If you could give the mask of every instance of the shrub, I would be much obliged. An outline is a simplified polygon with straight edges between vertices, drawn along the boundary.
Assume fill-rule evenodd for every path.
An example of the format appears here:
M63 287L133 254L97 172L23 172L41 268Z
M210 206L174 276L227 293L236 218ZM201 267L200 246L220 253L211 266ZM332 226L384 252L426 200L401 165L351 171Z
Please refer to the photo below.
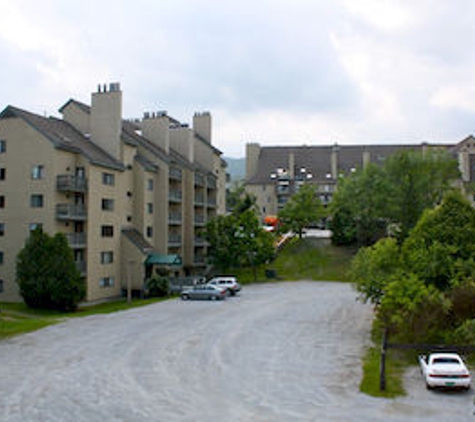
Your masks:
M53 309L63 311L71 311L76 309L78 304L85 296L85 285L75 265L73 253L68 244L66 238L62 233L51 237L40 229L36 229L31 234L17 258L17 279L22 297L27 305L33 308Z
M147 293L147 296L152 297L163 297L169 295L170 291L170 284L168 278L164 276L160 275L155 275L146 280L145 288Z

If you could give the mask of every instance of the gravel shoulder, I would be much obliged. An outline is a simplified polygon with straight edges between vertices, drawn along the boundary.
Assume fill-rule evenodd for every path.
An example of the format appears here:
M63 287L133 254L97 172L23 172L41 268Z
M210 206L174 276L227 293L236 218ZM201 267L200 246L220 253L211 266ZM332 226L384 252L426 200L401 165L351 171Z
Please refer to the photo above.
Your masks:
M149 421L227 421L421 421L474 420L471 393L450 394L426 391L416 367L410 369L406 375L407 397L391 400L372 398L357 392L361 376L361 357L368 342L372 315L370 307L355 301L356 294L348 284L318 282L300 282L245 286L240 296L218 302L173 300L118 313L75 319L0 343L0 420L8 422Z

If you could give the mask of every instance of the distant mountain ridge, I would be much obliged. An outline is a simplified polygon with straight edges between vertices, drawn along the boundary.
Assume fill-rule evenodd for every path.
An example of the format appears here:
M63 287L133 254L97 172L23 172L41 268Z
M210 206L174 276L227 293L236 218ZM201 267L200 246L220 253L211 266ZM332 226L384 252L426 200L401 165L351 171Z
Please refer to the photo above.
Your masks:
M232 181L243 180L245 177L245 158L239 158L223 157L227 164L227 173L229 173Z

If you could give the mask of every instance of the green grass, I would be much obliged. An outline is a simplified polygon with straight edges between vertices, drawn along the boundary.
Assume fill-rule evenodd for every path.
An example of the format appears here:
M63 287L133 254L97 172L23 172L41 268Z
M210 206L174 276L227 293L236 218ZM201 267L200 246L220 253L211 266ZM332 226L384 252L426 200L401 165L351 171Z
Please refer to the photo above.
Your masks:
M154 303L165 299L152 298L154 299L135 299L129 304L125 299L96 305L79 307L76 312L60 312L56 311L32 309L21 303L0 303L0 340L16 335L34 331L53 324L63 321L68 318L74 318L87 316L97 314L103 314L121 311Z
M407 367L408 363L406 358L396 351L391 350L386 352L386 387L385 391L380 391L380 365L381 353L380 348L372 347L368 348L363 359L363 377L360 386L360 391L366 394L376 397L394 398L395 397L405 395L405 391L403 387L402 376L404 371Z
M305 238L303 239L293 238L279 253L275 260L267 265L259 267L257 271L257 279L255 280L252 268L241 268L231 271L238 279L244 283L272 281L266 277L265 272L266 268L275 270L279 280L291 281L304 280L348 281L348 273L351 261L355 253L354 249L333 246L328 239Z

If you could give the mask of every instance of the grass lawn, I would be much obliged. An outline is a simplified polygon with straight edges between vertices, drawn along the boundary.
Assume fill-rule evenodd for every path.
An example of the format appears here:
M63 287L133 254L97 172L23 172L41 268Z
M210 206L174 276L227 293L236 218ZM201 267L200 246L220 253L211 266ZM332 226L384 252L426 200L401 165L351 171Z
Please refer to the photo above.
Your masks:
M265 269L274 269L279 280L291 281L304 280L341 281L348 281L348 274L351 260L355 254L355 250L350 248L338 247L331 245L329 239L307 238L299 239L295 237L280 251L276 259L268 265L258 267L256 279L251 268L242 268L231 271L240 281L244 283L271 281L273 280L266 278Z
M19 334L30 332L63 321L68 318L73 318L86 316L96 314L110 313L150 304L166 299L152 298L154 299L135 299L129 304L125 299L112 302L103 303L98 305L80 307L77 311L68 313L64 312L41 310L36 310L29 308L24 303L0 303L0 340Z

